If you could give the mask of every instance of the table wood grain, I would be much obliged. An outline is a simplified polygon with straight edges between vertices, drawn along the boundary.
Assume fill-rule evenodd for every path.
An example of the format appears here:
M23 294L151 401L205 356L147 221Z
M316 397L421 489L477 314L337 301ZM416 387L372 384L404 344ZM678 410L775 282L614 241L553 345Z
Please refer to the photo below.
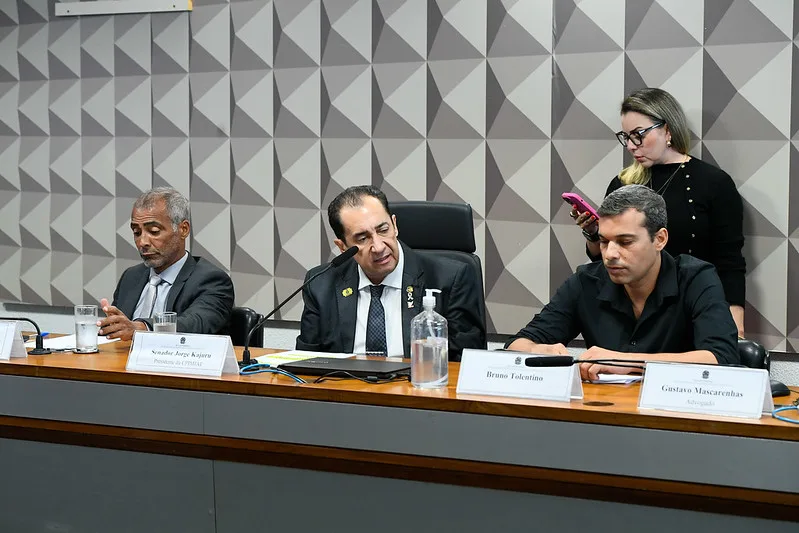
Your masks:
M339 402L394 407L412 408L569 422L577 422L746 437L799 441L799 426L777 420L768 415L752 420L659 411L639 411L637 407L640 384L583 384L585 398L568 402L546 401L489 396L461 395L456 393L459 363L450 363L448 388L433 390L416 389L406 382L371 384L355 380L329 380L319 384L300 384L284 376L268 373L246 376L231 374L219 378L194 376L127 372L125 366L130 344L125 341L100 345L100 352L95 354L54 354L16 359L0 363L0 374L156 387L187 390ZM282 351L274 349L254 348L250 350L253 357ZM776 404L787 404L799 397L796 390L790 397L775 398ZM242 347L236 347L237 357L241 357Z

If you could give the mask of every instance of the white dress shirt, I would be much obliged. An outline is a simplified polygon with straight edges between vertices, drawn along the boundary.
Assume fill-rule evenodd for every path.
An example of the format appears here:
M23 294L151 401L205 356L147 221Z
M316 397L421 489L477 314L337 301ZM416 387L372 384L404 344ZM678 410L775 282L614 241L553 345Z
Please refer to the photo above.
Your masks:
M186 263L188 256L188 252L185 252L183 257L160 273L161 282L157 288L157 297L153 309L153 314L157 312L164 312L169 292L177 277L180 271ZM142 311L141 309L147 288L146 284L135 308L134 316L130 319L139 318L150 318L149 316L145 317L138 316ZM156 272L151 267L148 279Z
M402 327L402 287L404 264L404 255L401 246L398 246L399 256L397 267L383 280L384 289L381 298L381 302L384 308L386 327L386 336L387 356L404 356L403 334ZM362 355L366 350L366 332L371 296L369 287L373 285L358 264L359 283L358 290L358 302L353 353Z

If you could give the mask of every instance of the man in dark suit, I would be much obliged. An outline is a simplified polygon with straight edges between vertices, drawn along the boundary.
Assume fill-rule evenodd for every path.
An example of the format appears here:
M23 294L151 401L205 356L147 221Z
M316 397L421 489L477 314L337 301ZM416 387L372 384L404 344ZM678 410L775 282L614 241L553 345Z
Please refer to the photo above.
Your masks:
M107 316L99 321L100 334L110 338L131 339L135 330L152 330L152 315L159 311L173 311L177 313L177 332L214 334L227 332L234 300L234 288L229 276L205 260L192 256L186 251L185 242L190 233L189 201L173 188L159 187L145 193L134 202L131 218L131 226L136 246L144 262L124 271L115 291L112 305L103 297L100 305Z
M327 272L308 285L303 292L304 306L301 323L301 331L296 342L297 349L331 352L379 354L410 357L410 322L421 310L421 300L426 288L442 290L437 297L436 310L448 320L449 359L458 361L464 348L486 349L486 331L478 312L482 295L472 270L467 265L453 260L418 254L398 241L397 222L382 191L370 186L349 187L332 201L328 209L329 222L336 236L334 243L342 252L353 246L359 247L355 259ZM326 265L311 270L307 275L307 280Z

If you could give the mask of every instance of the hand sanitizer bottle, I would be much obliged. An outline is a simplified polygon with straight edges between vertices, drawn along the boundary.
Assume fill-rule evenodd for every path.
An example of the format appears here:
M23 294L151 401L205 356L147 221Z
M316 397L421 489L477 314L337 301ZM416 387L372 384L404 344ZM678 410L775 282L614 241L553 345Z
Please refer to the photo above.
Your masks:
M436 300L433 293L442 291L438 289L426 289L426 294L423 298L423 311L414 318L411 323L411 382L414 387L421 388L440 388L448 385L448 331L447 320L434 310Z

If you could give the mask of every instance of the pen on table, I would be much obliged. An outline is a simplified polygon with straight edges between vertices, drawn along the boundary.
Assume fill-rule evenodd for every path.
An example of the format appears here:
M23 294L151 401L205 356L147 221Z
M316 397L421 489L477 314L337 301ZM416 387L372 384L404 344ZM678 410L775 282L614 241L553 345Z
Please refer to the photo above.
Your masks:
M35 339L37 335L34 334L30 335L23 335L23 342L27 342ZM43 338L50 334L48 333L50 332L42 332L41 335L42 339Z

